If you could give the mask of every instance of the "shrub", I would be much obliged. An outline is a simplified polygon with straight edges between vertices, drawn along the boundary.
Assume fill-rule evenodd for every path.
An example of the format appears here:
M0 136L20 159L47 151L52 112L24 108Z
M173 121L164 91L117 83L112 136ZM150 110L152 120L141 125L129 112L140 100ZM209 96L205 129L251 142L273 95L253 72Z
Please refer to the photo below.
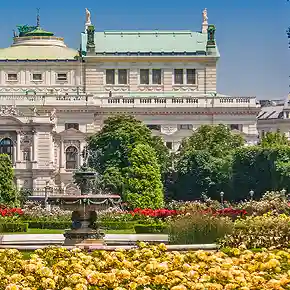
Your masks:
M255 200L242 202L238 204L238 207L241 208L245 209L249 214L254 215L262 215L271 211L272 212L279 214L286 213L284 214L289 214L290 212L290 207L289 207L287 198L284 192L266 192L262 197L260 200Z
M222 238L227 234L231 233L233 228L233 223L230 218L226 217L222 217L209 214L192 213L173 219L169 222L169 244L195 244L214 243L218 238Z
M18 222L6 222L4 223L0 223L0 231L1 233L14 232L27 232L28 230L28 223Z
M158 233L167 234L168 232L168 227L167 225L155 224L147 225L139 224L134 226L136 234L148 234L150 233L154 234Z
M57 221L51 220L53 221L46 221L36 220L34 221L25 221L29 224L29 228L44 229L66 229L71 228L72 222L70 221Z
M288 247L290 244L290 217L283 214L278 216L276 215L267 214L262 216L250 216L245 219L240 219L235 222L233 232L220 240L220 245L223 247L235 247L244 246L249 249L254 248L279 248Z
M130 221L126 222L120 221L100 221L95 224L107 230L121 230L130 229L134 229L134 227L136 223L136 221Z

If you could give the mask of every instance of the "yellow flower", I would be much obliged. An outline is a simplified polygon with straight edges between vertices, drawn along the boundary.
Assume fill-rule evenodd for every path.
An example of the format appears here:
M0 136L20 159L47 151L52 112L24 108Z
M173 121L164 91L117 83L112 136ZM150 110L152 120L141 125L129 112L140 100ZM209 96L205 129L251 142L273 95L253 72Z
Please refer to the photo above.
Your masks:
M75 286L75 290L87 290L87 286L84 284L79 283L80 284L78 284Z
M169 290L187 290L187 287L181 284L179 285L174 286Z
M4 289L7 290L20 290L19 286L18 286L15 284L10 284Z

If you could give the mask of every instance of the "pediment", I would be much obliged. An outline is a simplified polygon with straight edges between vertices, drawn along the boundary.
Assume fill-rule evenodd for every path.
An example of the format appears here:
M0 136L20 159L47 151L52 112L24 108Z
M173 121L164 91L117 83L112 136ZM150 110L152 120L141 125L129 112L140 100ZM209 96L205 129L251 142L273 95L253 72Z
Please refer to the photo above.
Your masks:
M73 128L71 128L66 130L65 130L58 133L58 135L63 136L63 137L66 136L74 136L79 137L77 136L81 137L86 136L86 134L80 131Z
M23 125L23 122L16 117L12 116L0 116L0 125Z

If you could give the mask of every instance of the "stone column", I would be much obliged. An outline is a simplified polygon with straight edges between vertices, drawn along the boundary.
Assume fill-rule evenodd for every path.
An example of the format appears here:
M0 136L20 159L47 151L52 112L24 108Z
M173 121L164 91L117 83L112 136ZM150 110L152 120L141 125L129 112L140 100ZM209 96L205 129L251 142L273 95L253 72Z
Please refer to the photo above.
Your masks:
M84 161L83 154L84 149L86 145L87 144L83 141L81 141L80 145L79 160L79 167L83 165Z
M59 150L60 162L60 170L63 171L65 167L65 161L64 146L64 142L61 138L60 143L60 148L59 146L60 150L59 148L60 152Z
M33 153L32 160L33 162L37 162L38 158L37 153L37 149L38 145L37 142L38 144L37 131L35 130L32 131L33 135L33 140L32 145L33 151L32 149Z
M21 155L21 147L20 149L21 143L21 138L20 133L19 131L15 132L17 133L16 138L16 162L20 162L22 160Z
M52 133L50 133L49 137L50 143L49 147L50 151L50 155L49 158L50 164L54 164L54 143Z

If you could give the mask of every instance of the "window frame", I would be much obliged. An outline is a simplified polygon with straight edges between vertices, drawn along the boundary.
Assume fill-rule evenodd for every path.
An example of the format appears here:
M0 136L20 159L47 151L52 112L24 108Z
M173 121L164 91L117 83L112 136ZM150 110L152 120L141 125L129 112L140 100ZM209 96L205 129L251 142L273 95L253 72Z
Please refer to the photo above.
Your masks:
M37 82L39 82L43 81L43 74L39 72L36 72L32 73L32 81ZM39 79L35 79L34 76L36 75L40 75L41 78Z
M79 163L79 151L77 147L72 145L69 145L65 150L65 166L66 170L74 170L78 169ZM71 153L75 153L76 158L75 156L74 160L68 160L68 154L73 154ZM71 149L74 148L74 152L69 152L69 149ZM67 165L72 164L73 162L75 166L69 166Z
M66 130L72 129L79 130L79 125L81 124L77 123L65 123L65 130ZM73 126L76 125L78 126Z
M7 75L7 79L5 79L9 82L18 82L19 78L19 77L18 73L12 72L8 72ZM8 77L12 75L15 75L16 77L16 79L11 79Z
M197 86L198 79L198 75L197 70L196 68L175 68L173 69L172 84L174 86ZM176 82L176 71L178 70L182 71L182 84ZM188 71L190 70L194 71L194 83L189 83L188 80Z
M68 73L62 72L58 72L56 78L57 82L67 82L68 80ZM60 78L59 76L61 75L65 75L65 78Z

